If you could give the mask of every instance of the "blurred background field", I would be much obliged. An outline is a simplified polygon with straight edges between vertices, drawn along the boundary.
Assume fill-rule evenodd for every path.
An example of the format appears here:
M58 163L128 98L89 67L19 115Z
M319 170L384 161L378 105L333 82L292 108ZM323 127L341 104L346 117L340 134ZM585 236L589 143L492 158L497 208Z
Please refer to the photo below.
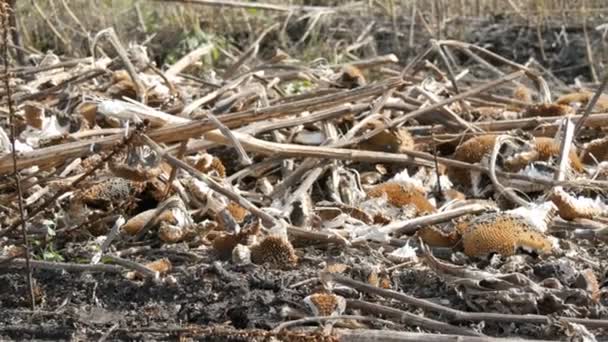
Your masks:
M90 55L89 48L95 33L105 28L113 27L123 42L144 43L158 65L171 64L193 48L212 41L216 49L205 63L209 68L221 67L225 57L247 48L263 31L277 23L281 28L266 35L260 45L261 55L271 55L275 48L280 48L299 60L310 61L320 57L328 59L330 63L343 63L355 59L390 53L395 53L403 64L427 46L430 39L456 39L478 44L517 62L524 63L533 58L561 79L571 82L578 76L583 81L597 81L598 74L607 60L608 4L604 1L442 0L424 1L406 0L322 1L307 0L289 1L196 1L70 0L43 0L39 1L17 1L18 21L24 45L30 52L42 54L50 49L59 55L78 57Z

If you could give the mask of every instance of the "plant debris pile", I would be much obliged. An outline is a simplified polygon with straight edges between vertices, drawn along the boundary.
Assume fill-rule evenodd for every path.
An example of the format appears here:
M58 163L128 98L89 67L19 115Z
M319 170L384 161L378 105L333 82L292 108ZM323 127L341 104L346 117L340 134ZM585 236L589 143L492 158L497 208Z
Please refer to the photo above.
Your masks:
M112 58L104 54L69 61L49 52L32 67L11 68L10 89L4 87L0 141L0 337L10 339L166 339L172 337L243 341L332 341L401 338L424 339L431 335L489 341L496 337L585 340L606 339L608 297L604 288L608 234L608 137L608 95L597 95L597 84L567 85L532 65L522 65L477 45L451 40L435 40L406 67L392 54L334 66L322 60L303 62L278 49L270 58L258 56L257 42L220 68L203 72L199 60L213 49L202 45L170 65L156 67L142 45L124 46L110 29L95 37L118 55ZM21 240L20 200L26 220L36 312L29 311L29 289L25 280L27 251ZM13 176L13 146L22 190L20 197ZM8 122L7 93L12 97L13 127ZM11 128L17 132L12 145Z

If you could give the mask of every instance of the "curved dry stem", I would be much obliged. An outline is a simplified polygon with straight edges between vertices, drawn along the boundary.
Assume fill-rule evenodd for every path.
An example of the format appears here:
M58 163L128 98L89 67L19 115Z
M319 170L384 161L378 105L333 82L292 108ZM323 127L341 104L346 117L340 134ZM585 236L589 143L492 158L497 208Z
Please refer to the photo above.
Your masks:
M494 147L490 156L488 174L496 190L499 194L503 194L510 200L518 205L528 207L530 203L526 201L515 193L513 189L504 187L498 180L496 174L496 162L499 151L503 144L514 138L507 135L501 135L497 137Z
M94 64L96 59L95 54L95 49L100 38L106 36L118 54L124 65L135 86L139 102L146 103L147 94L146 89L128 56L127 52L121 44L120 41L113 28L108 28L98 32L95 36L91 45L91 52Z
M388 325L395 325L395 323L390 321L374 317L370 317L355 315L337 315L335 316L327 316L307 317L299 319L284 322L276 326L273 330L273 332L279 332L286 328L299 325L315 322L321 323L330 321L346 320L350 320L369 321L376 322Z

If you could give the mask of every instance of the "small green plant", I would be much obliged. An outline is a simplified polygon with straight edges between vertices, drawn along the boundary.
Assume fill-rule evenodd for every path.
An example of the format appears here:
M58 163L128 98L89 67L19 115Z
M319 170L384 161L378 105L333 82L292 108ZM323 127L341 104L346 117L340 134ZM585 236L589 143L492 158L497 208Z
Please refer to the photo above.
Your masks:
M33 258L38 260L51 261L60 262L65 260L63 256L59 252L55 250L52 242L47 242L44 247L41 255L37 252L32 254ZM43 243L39 240L35 240L31 243L37 251Z
M56 252L50 243L45 249L43 252L42 259L46 261L62 262L64 259L62 255L57 251Z
M34 259L42 260L47 261L64 261L64 257L57 251L56 251L52 240L56 235L56 225L54 221L50 220L44 220L40 223L46 228L48 239L44 245L41 240L33 240L32 243L36 250L40 251L42 245L42 254L36 253L33 255Z
M310 89L312 89L311 88L313 84L308 80L298 80L286 84L285 86L285 90L287 94L291 95L295 95L300 94Z

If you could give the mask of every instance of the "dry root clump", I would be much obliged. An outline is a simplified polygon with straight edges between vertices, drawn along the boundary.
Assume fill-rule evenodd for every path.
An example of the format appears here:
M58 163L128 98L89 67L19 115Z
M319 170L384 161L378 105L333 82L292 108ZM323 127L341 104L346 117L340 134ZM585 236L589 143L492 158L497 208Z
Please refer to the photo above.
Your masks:
M409 132L405 128L400 128L395 130L384 130L365 141L360 143L358 147L363 150L376 151L392 153L397 153L406 150L413 150L415 146L414 140Z
M157 272L159 276L163 276L170 272L172 268L171 262L167 258L163 258L146 264L144 266L153 271ZM127 278L133 280L139 280L144 278L144 275L139 272L135 271L127 273Z
M248 237L241 234L220 234L214 238L212 242L212 246L218 255L219 259L225 260L229 259L232 255L234 249L237 245L246 243Z
M90 129L96 125L97 111L97 104L93 102L83 102L76 107L75 112L79 114L84 120Z
M226 232L224 231L219 233L212 241L212 246L220 258L221 259L226 260L231 257L236 246L240 244L246 246L251 245L255 240L261 229L259 220L254 220L254 221L244 226L239 232L233 233Z
M599 301L601 293L600 285L597 278L592 269L585 269L579 273L579 275L575 281L574 286L586 290L590 295L592 300L597 303Z
M535 230L526 223L521 217L505 214L491 214L475 220L471 223L463 235L463 245L465 254L474 257L481 257L496 253L506 256L515 255L520 248L524 250L542 254L549 253L552 249L552 243L545 235Z
M482 106L473 108L472 113L476 116L481 120L485 121L492 120L501 120L514 119L521 118L519 112L510 110L504 107L490 106Z
M493 148L497 138L497 135L482 135L470 139L458 146L453 156L454 159L460 161L470 163L479 163L486 154L490 153ZM455 184L459 184L466 187L471 185L470 171L461 168L449 167L448 170L448 176Z
M193 236L194 231L188 226L183 227L178 225L170 224L166 222L161 222L158 231L158 235L160 240L166 243L177 243L188 239Z
M342 297L331 293L323 292L319 292L308 296L304 299L304 303L309 307L312 312L314 316L332 316L341 315L344 311L346 307L346 300Z
M595 94L591 92L584 91L582 92L576 92L560 96L556 102L558 104L575 106L581 108L585 108L594 95ZM601 94L594 108L594 111L605 112L608 108L608 96Z
M144 183L131 181L118 177L112 177L95 184L88 188L82 190L77 193L75 199L85 204L105 206L115 203L119 203L127 200L143 191L145 187Z
M292 245L285 237L271 235L266 237L256 245L251 246L251 259L253 263L262 265L263 264L268 264L272 267L282 269L291 268L297 266L298 258Z
M523 85L520 85L514 89L513 94L513 98L520 101L529 103L532 102L532 95L531 90L527 87Z
M461 238L461 234L457 231L453 231L447 232L437 227L433 226L427 226L420 228L417 232L417 236L422 239L425 243L431 246L438 247L453 247L459 242Z
M563 116L572 114L576 114L575 113L574 109L568 105L562 104L541 104L537 105L531 106L525 109L522 114L523 117L542 117Z
M524 169L533 162L538 161L547 161L558 158L560 153L560 144L555 139L547 137L536 137L533 142L532 149L517 153L507 159L505 165L510 172L517 172ZM577 155L575 150L571 148L569 155L570 165L573 170L577 172L584 172L584 166Z
M221 178L226 178L226 171L225 167L220 159L214 156L208 155L210 154L206 154L195 163L194 167L201 172L207 174L213 171Z
M113 158L108 164L108 168L115 176L119 177L136 182L144 182L152 180L157 177L162 173L162 169L159 167L153 167L146 165L129 165L125 163L117 161L117 158Z
M163 258L149 263L145 265L146 267L155 271L162 275L163 275L171 271L172 267L172 265L170 261L166 258Z
M377 197L386 196L388 203L389 203L397 207L414 206L419 214L434 212L436 209L429 201L421 190L411 185L394 182L386 182L388 183L383 183L374 187L367 192L368 196L373 197Z
M552 138L544 137L536 137L531 144L526 143L518 147L511 147L511 153L507 152L503 157L502 167L507 171L516 172L523 170L529 165L534 162L541 161L545 162L558 157L560 153L560 144ZM452 157L456 160L471 163L478 163L491 153L496 141L497 135L482 135L468 140L459 146ZM453 167L448 167L448 175L451 181L464 187L473 186L475 190L479 186L478 179L473 179L472 172L465 169ZM577 172L584 172L584 167L575 150L571 150L569 154L570 165L573 170Z
M121 99L124 97L133 99L137 99L137 86L127 71L123 69L113 71L107 93L111 97L117 99ZM160 85L152 80L156 78L156 75L148 75L142 72L141 77L142 81L147 80L143 83L153 83L154 85L150 84L150 88L147 92L147 104L150 106L157 107L162 106L164 111L170 111L171 108L167 107L169 102L167 98L170 95L163 91L157 91L158 85ZM168 86L172 88L173 84ZM166 88L164 84L162 88ZM167 91L171 91L168 88Z
M464 201L466 198L465 194L455 189L451 188L444 191L444 196L447 202L448 201Z
M590 219L602 216L608 216L608 206L599 198L595 200L588 198L581 197L577 198L569 194L561 187L555 187L551 193L550 198L558 209L559 214L563 219L570 220L578 218L585 218Z
M337 80L337 84L341 87L345 88L350 89L361 87L367 84L366 78L364 76L362 71L358 68L352 65L347 65L343 67L341 72Z
M518 253L520 248L526 251L530 251L542 254L550 251L552 244L544 234L549 224L557 213L557 209L550 201L529 207L521 207L501 213L486 214L479 217L464 216L456 220L451 230L442 229L434 226L423 227L417 231L417 235L428 245L438 247L456 247L462 240L465 254L474 257L483 256L494 253L508 256Z
M22 106L26 122L29 126L33 127L39 130L42 130L45 115L45 111L43 107L35 103L26 103Z
M535 148L538 152L538 161L546 161L552 158L558 158L560 151L560 144L552 138L542 137L536 137L534 143ZM572 169L578 172L582 172L584 168L574 149L571 149L569 156L570 162Z
M586 144L584 150L582 160L583 158L583 162L590 164L597 162L600 162L608 160L608 137L605 137L593 140Z
M156 209L151 209L142 212L133 217L126 222L122 227L123 231L130 235L136 235L143 227L145 223L150 221L154 216L156 212ZM171 224L177 224L177 219L172 210L166 210L160 213L156 219L156 223L161 223L165 222Z
M247 215L249 214L248 210L243 207L237 203L230 201L226 207L226 209L231 215L237 223L242 223Z

